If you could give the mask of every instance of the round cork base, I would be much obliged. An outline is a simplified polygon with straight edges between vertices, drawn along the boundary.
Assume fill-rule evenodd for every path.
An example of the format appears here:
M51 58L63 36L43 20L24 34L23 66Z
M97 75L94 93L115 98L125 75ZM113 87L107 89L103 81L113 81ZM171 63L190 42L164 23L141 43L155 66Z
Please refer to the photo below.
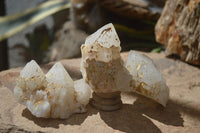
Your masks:
M120 109L122 105L121 96L120 97L120 92L104 93L99 93L93 92L92 96L93 94L93 96L91 100L90 99L90 104L94 107L100 110L105 111L115 111Z

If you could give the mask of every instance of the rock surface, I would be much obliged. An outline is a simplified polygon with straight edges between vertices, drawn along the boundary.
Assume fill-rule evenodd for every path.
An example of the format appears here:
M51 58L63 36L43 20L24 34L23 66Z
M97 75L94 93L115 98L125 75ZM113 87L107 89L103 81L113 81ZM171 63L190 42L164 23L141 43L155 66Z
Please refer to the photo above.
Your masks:
M123 106L120 110L113 112L104 112L96 110L89 105L87 106L88 112L84 114L75 114L66 120L37 118L32 115L23 105L18 104L13 95L13 89L15 85L15 81L19 74L21 68L12 69L0 72L0 132L7 132L11 131L16 132L67 132L103 132L107 133L114 132L129 132L127 133L138 132L166 133L173 132L189 132L196 133L200 132L200 104L199 100L200 90L200 72L199 68L194 67L180 61L179 60L167 59L163 53L159 54L155 53L143 53L152 58L164 77L170 90L170 99L165 108L149 99L134 93L122 93ZM80 66L80 59L72 59L70 60L63 60L61 61L73 79L81 79ZM54 62L41 66L46 73L54 63ZM123 59L127 60L127 52L122 54Z
M176 54L180 55L181 59L189 63L197 65L200 65L200 1L198 0L178 0L176 1L172 0L168 0L166 3L161 16L156 25L155 32L156 36L156 40L160 43L165 45L168 53L171 54Z

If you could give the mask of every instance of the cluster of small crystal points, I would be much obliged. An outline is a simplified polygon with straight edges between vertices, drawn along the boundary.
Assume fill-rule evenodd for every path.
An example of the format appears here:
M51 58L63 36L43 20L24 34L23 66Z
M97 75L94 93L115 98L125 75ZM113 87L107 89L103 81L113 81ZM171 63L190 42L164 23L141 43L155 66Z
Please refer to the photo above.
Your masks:
M76 113L81 113L86 111L85 106L88 104L91 93L90 88L83 80L79 80L74 82L73 81L61 63L56 63L49 71L46 75L43 72L39 66L35 61L30 61L32 62L27 63L23 70L20 73L20 77L18 78L16 87L14 89L14 94L18 102L25 105L29 109L31 113L37 117L52 118L68 118L71 114Z
M88 37L85 42L81 47L82 57L81 66L81 70L83 77L83 79L73 82L73 81L61 63L56 63L49 71L46 76L35 61L28 62L22 71L21 70L20 76L17 81L17 84L14 90L14 94L16 98L20 103L25 105L31 112L31 113L37 117L52 118L67 118L74 113L81 113L86 111L85 107L88 103L91 95L91 91L90 87L96 92L100 92L105 93L119 91L131 92L133 91L143 95L165 106L169 97L169 90L166 84L165 80L155 66L152 60L146 56L145 56L134 51L130 51L127 61L124 63L120 55L121 48L120 45L120 41L113 25L111 24L107 24L101 28L96 32Z

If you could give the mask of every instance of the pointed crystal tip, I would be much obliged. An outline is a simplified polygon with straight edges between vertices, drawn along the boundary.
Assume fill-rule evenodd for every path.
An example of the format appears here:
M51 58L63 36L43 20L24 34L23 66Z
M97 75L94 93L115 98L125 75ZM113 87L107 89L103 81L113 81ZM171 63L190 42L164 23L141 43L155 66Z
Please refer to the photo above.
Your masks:
M110 23L102 27L94 33L88 37L86 39L85 44L87 45L91 45L97 43L103 47L109 48L113 46L118 47L120 47L120 41L116 31L112 23Z

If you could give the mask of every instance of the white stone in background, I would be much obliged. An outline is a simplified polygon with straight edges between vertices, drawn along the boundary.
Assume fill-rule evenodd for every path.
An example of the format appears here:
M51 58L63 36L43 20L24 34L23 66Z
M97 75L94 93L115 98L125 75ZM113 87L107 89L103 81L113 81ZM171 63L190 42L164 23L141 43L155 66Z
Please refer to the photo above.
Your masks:
M75 87L73 81L61 63L56 63L49 71L45 76L40 68L35 61L30 61L24 68L21 72L19 79L15 88L14 89L14 94L18 102L27 106L31 113L37 117L52 118L68 118L71 114L76 113L81 113L86 111L85 106L88 104L91 93L89 86L85 84L80 80L80 81L75 82Z
M164 106L166 106L169 96L169 90L166 84L165 80L154 64L152 60L148 57L144 55L138 53L134 51L130 51L130 52L127 59L126 65L125 65L127 69L133 77L131 77L135 80L136 92L152 99L156 101Z

